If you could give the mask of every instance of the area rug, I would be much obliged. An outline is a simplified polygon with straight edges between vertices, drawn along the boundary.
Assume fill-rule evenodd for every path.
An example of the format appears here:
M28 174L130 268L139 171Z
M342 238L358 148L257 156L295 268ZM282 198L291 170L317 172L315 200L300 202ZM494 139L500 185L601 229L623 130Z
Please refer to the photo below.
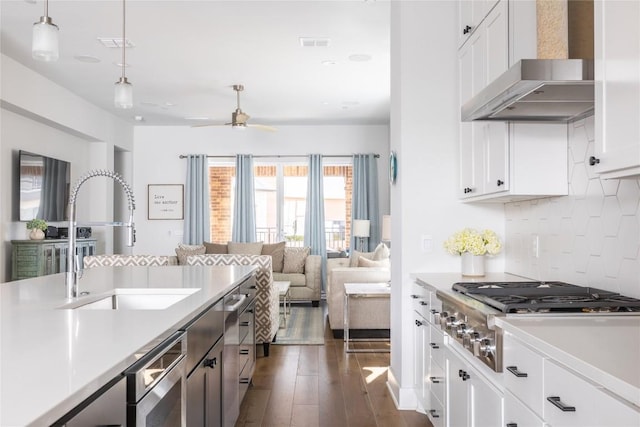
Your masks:
M280 328L277 333L276 340L273 344L284 345L320 345L324 344L324 319L322 307L313 307L306 305L292 305L290 313L287 317L286 328ZM280 323L283 326L283 318L281 314Z

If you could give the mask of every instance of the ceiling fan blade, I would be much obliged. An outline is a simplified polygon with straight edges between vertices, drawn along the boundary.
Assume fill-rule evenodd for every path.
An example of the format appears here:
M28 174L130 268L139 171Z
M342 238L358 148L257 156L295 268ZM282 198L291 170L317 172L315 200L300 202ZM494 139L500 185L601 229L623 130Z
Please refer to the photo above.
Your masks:
M270 126L258 124L248 124L245 126L256 128L262 130L274 132L278 131L277 130L277 128Z
M228 125L230 125L230 123L224 124L214 124L208 123L210 124L205 124L191 125L192 128L207 127L220 127Z

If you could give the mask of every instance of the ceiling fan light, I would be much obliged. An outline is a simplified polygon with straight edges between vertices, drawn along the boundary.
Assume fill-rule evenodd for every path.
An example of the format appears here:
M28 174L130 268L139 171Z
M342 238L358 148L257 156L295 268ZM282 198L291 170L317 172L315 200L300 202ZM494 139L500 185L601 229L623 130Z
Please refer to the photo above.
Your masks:
M133 107L133 91L132 84L128 82L127 77L121 77L115 84L115 91L114 104L116 108L125 109L129 109Z
M59 57L58 26L54 24L49 16L42 16L38 22L34 23L32 31L32 57L37 60L49 62L57 61Z

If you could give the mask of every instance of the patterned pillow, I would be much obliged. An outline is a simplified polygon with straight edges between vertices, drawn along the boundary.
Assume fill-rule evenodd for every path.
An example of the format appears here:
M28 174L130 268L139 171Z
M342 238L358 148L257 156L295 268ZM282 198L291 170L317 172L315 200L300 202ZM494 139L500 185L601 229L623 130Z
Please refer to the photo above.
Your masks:
M215 243L205 242L203 243L206 249L205 254L228 254L228 245L226 244L221 244Z
M350 260L349 267L358 267L358 261L360 257L363 257L369 259L373 259L374 253L376 252L360 252L356 250L354 250L351 255Z
M179 244L175 251L178 258L178 265L187 265L187 257L191 255L200 255L205 254L206 249L204 245L189 245Z
M270 255L272 258L272 264L273 272L281 273L283 271L284 263L284 254L286 243L285 241L273 244L264 244L262 248L261 255Z
M297 247L285 247L284 252L284 263L282 273L295 273L304 274L304 270L306 259L310 252L310 248L308 247L301 248Z
M387 259L379 260L371 260L360 256L358 260L358 267L371 267L386 268L390 268L390 262L388 258Z
M263 242L253 242L249 243L245 242L228 242L228 254L253 255L261 255L262 248L263 246Z

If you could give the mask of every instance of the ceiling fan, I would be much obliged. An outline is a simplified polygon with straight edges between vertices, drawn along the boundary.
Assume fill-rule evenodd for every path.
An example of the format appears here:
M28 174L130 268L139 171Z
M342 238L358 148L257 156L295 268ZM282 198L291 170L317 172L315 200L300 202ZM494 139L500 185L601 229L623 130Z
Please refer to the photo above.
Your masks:
M251 124L247 123L250 116L242 111L240 107L240 92L244 90L244 86L240 84L232 85L233 90L236 91L237 97L237 106L236 110L232 114L232 118L231 122L223 124L226 126L230 126L235 129L244 129L248 127L256 128L267 131L277 131L277 129L273 127L265 125L257 124ZM197 125L192 127L220 126L224 125L215 125L208 124L204 125Z

